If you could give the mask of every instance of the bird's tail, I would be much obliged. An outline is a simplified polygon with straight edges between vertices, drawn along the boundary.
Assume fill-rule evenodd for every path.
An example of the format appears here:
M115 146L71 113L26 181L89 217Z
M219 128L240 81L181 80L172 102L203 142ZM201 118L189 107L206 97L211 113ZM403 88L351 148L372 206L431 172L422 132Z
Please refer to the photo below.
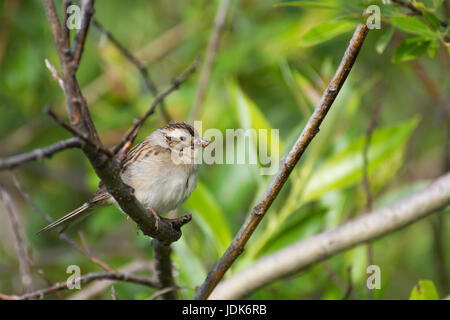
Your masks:
M69 226L81 221L92 213L92 204L84 203L82 206L67 214L61 218L53 222L39 231L38 234L52 230L56 228L61 227L60 233L64 230Z

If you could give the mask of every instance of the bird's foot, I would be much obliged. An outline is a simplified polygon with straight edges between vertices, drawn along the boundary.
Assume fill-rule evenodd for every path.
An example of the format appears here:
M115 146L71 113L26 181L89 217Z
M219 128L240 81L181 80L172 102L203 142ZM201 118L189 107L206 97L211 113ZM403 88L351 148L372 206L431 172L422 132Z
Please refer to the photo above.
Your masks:
M191 221L192 217L192 215L190 214L186 214L181 217L175 218L161 218L165 221L172 225L173 228L178 229L179 229L184 225Z

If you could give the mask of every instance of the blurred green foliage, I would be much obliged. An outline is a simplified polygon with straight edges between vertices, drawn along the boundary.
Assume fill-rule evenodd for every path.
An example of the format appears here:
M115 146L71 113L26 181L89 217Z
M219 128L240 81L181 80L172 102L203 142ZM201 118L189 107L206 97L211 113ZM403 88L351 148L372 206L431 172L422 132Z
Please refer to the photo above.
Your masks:
M412 300L438 300L439 298L438 294L434 285L432 281L426 280L420 280L416 286L414 286L409 299Z
M415 1L423 16L407 16L408 10L394 5L384 5L379 1L300 1L288 2L243 0L232 2L221 39L201 117L203 129L216 128L224 132L228 128L280 129L280 142L267 138L276 151L275 158L284 157L294 143L339 63L352 32L366 7L374 3L381 8L381 29L370 32L347 82L336 100L319 133L292 174L287 184L230 272L235 272L261 257L321 231L335 227L365 211L367 200L362 184L364 146L376 103L383 103L377 126L371 138L368 171L375 207L384 206L422 187L433 178L449 169L445 167L449 122L437 101L448 100L449 85L448 30L439 23L448 17L448 4L441 1ZM41 112L43 105L50 104L61 116L65 115L63 94L43 63L47 57L56 67L58 59L41 1L1 0L0 61L0 156L11 155L55 142L70 135ZM218 1L115 1L97 0L95 17L122 43L148 65L149 74L159 88L164 88L199 54L204 55ZM183 228L183 237L173 244L178 280L183 298L193 298L194 291L189 286L199 285L228 245L249 211L271 180L271 176L260 176L259 165L220 165L201 165L198 187L178 213L193 212L193 221ZM79 80L101 138L106 145L117 143L134 118L143 114L152 102L152 95L146 89L138 71L95 29L91 27L78 75ZM431 279L436 284L421 281L411 294L410 299L444 297L449 294L437 269L436 247L431 220L441 218L446 265L450 266L450 226L447 209L438 214L374 242L374 261L382 270L382 288L373 292L376 299L407 299L418 279ZM16 171L21 182L41 210L56 218L78 206L96 189L98 178L79 150L67 150L49 159L27 164ZM347 282L349 266L356 298L366 298L367 249L364 245L330 258L328 269L322 263L261 289L249 296L255 299L341 299L345 290L333 278ZM138 259L151 259L150 243L126 217L113 207L102 210L80 225L92 250L115 269ZM83 274L101 269L52 233L37 236L36 232L45 224L15 190L9 172L0 172L1 183L13 191L33 254L35 266L42 269L51 281L65 281L67 265L79 264ZM20 291L18 263L6 217L0 208L0 293L16 293ZM198 83L198 73L166 99L167 110L173 119L187 120ZM127 283L115 285L121 299L142 299L152 295L153 289ZM415 59L419 62L442 97L431 96L423 77L409 61ZM165 122L159 111L141 129L138 141ZM106 290L96 298L110 299L110 292ZM41 287L46 284L36 273L36 282ZM258 152L255 140L248 152ZM78 239L75 228L68 233Z

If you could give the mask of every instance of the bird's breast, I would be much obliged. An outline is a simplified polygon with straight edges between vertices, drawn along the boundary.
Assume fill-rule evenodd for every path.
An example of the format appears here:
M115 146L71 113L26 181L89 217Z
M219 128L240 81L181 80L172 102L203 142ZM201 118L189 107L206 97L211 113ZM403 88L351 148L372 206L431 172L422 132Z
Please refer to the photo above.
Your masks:
M186 170L186 168L173 166L172 167L157 171L153 170L149 172L145 170L134 170L124 177L124 182L134 188L136 198L144 205L153 208L159 214L163 214L180 206L190 195L195 188L197 180L197 170Z

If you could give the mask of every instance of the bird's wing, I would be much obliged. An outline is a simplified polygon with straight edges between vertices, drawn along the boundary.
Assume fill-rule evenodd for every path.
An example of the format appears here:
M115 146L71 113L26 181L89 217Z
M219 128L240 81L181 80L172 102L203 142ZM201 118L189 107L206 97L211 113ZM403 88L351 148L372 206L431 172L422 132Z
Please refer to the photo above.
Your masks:
M107 192L106 186L102 183L104 182L100 182L98 188L98 189L93 195L87 202L87 203L91 205L96 204L100 204L112 196Z
M132 149L128 153L123 161L121 165L121 173L124 173L130 165L134 163L138 163L141 161L157 160L157 162L162 162L167 163L167 160L169 160L171 151L169 148L166 148L159 145L152 145L147 141L149 140L145 140L138 144Z

